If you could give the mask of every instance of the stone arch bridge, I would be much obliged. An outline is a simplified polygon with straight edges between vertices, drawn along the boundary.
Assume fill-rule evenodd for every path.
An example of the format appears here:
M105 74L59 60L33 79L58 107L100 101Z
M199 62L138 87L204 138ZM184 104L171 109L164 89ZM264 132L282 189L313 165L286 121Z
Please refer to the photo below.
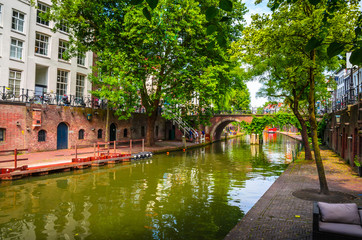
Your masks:
M205 127L205 133L210 135L210 140L213 141L217 141L221 139L221 135L224 128L229 124L233 122L240 122L244 121L248 123L251 123L254 117L260 117L264 116L262 114L258 115L254 114L241 114L235 115L231 114L229 115L215 115L210 119L211 125Z

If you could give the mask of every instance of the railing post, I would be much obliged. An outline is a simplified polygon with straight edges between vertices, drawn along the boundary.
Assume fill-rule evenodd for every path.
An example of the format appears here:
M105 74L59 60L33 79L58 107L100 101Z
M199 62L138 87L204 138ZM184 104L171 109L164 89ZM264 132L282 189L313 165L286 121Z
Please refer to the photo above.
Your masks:
M114 141L114 152L116 155L116 141Z
M144 152L144 139L142 139L142 152Z
M75 144L75 157L77 160L77 144Z
M99 150L100 152L99 147L99 142L97 147L98 149L98 160L100 156L100 154Z
M14 149L14 168L17 168L17 149Z
M132 154L132 140L130 140L130 154Z
M96 157L96 143L94 143L94 160Z

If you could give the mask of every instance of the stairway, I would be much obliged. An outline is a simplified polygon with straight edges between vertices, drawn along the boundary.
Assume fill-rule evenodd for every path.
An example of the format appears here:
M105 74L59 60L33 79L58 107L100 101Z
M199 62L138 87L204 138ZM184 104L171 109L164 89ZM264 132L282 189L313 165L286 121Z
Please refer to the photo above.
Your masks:
M170 111L166 109L163 109L163 111L167 113L170 116L172 116L171 120L172 120L173 125L178 125L178 127L183 133L183 134L189 138L191 137L190 134L191 131L193 139L195 139L200 136L199 135L197 131L193 128L185 121L179 116L176 115Z

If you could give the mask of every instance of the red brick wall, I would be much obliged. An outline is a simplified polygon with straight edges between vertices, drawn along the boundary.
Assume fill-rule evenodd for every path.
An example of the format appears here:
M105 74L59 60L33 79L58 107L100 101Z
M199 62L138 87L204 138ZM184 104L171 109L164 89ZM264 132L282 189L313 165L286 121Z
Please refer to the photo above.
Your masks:
M68 128L68 148L72 148L76 145L91 145L99 141L105 141L106 123L106 110L95 109L75 107L63 107L52 105L47 106L35 105L30 106L20 105L12 105L0 104L0 128L6 128L6 138L4 142L0 142L0 150L8 150L16 148L27 148L31 151L40 151L53 150L57 149L57 128L59 124L63 122L67 124ZM125 120L118 120L118 117L113 115L112 110L110 113L109 126L113 123L117 126L116 135L117 140L124 140L145 138L141 136L141 127L144 126L146 132L146 114L133 114L132 118ZM165 139L164 129L165 120L160 118L156 123L159 127L158 139ZM38 142L38 134L40 130L46 130L46 142ZM80 129L84 129L84 140L78 140L78 134ZM33 119L40 114L41 116L41 126L34 126L38 124ZM97 138L98 129L103 129L102 139ZM124 136L124 129L127 129L128 134L126 138ZM88 113L92 115L91 120L87 120ZM19 122L20 126L15 125Z
M15 148L19 149L23 149L27 147L26 142L26 123L25 118L26 114L26 110L23 106L15 105L8 105L0 104L0 128L5 129L5 141L0 142L0 150L9 150L8 146L10 145L12 146L11 150Z

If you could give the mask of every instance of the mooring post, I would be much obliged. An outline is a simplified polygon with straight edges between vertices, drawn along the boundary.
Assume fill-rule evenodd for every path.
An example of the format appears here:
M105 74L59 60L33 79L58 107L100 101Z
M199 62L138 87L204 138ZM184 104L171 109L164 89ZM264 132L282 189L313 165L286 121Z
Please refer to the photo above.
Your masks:
M17 168L17 149L14 149L14 168Z
M142 152L144 152L144 139L142 139Z

